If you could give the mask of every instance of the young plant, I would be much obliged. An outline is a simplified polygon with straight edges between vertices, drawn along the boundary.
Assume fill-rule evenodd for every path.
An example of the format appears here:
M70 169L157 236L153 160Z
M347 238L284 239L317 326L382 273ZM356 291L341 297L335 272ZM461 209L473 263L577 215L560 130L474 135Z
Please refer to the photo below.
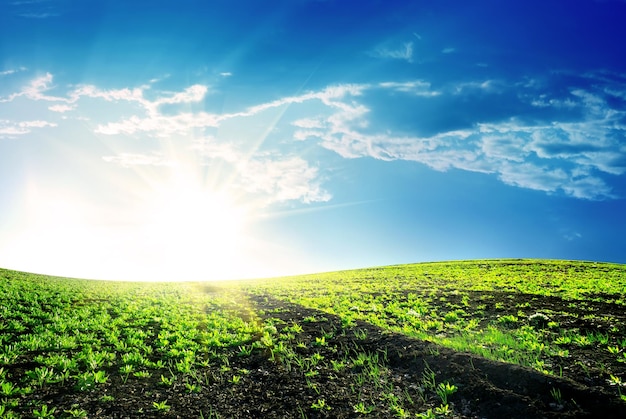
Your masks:
M417 418L422 419L437 419L437 416L433 410L434 409L428 409L426 412L420 413L417 414Z
M171 408L172 407L168 405L166 399L165 401L157 402L153 402L153 406L157 411L162 412L166 412L170 410Z
M108 379L104 371L99 371L95 372L87 372L77 375L77 382L75 386L77 390L82 391L90 390L95 387L95 384L100 384L105 383Z
M143 379L151 377L151 373L147 371L136 371L138 372L134 372L133 375L134 376L138 378L142 378Z
M36 418L54 418L54 412L56 411L56 407L48 408L48 406L44 404L39 408L41 409L34 409L33 412L33 416Z
M452 410L450 408L448 404L441 404L440 406L436 407L434 411L437 416L448 416L452 414Z
M560 389L556 388L552 388L550 392L550 394L555 402L555 403L557 406L561 406L563 405L563 401L562 396Z
M454 385L447 382L443 383L441 383L437 386L436 391L436 392L441 399L443 405L448 405L448 396L452 395L453 394L457 391L458 387Z
M20 389L11 382L7 382L3 381L0 385L0 391L2 395L9 397L13 396L21 394L20 393Z
M353 406L353 408L355 413L365 414L369 414L370 413L374 410L374 406L368 406L364 404L366 403L360 402Z
M252 346L248 346L242 345L243 346L239 346L239 351L237 355L238 356L242 357L246 357L250 356L253 350L253 348Z
M120 367L120 373L124 374L122 379L124 384L127 380L131 372L132 373L133 373L135 369L133 365L127 364Z
M166 377L163 375L161 375L161 379L160 384L161 384L165 386L172 386L176 378L175 376L169 377L171 378Z
M36 369L31 371L27 371L26 374L34 383L41 387L45 384L54 382L55 375L53 369L44 367L37 367Z
M74 407L72 409L64 410L64 411L69 417L76 418L87 418L88 416L88 412L83 409L78 409L80 408L72 406Z
M316 402L312 403L311 407L312 409L321 411L326 410L331 410L331 407L326 403L325 399L318 399Z
M189 383L185 383L185 386L188 393L198 393L201 391L202 387L198 384Z

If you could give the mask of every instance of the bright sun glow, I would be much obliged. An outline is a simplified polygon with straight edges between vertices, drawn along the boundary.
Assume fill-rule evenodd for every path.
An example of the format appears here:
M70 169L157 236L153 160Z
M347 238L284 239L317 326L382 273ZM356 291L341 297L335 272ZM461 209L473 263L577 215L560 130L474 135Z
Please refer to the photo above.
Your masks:
M170 281L224 279L262 275L264 267L254 264L254 241L246 236L246 227L249 221L249 209L238 203L225 191L206 187L192 174L173 170L170 179L150 182L150 187L141 190L139 203L123 208L91 208L80 197L57 190L32 187L25 192L24 207L29 210L20 215L9 245L0 250L4 258L13 262L4 267L48 274L100 279L165 280Z
M244 208L235 204L232 198L225 192L212 190L199 184L192 178L185 176L178 176L166 184L156 186L152 197L141 210L144 218L140 233L145 249L164 258L158 263L163 267L167 267L171 278L196 276L201 272L210 272L213 278L227 278L242 261L245 244L244 230L247 220Z

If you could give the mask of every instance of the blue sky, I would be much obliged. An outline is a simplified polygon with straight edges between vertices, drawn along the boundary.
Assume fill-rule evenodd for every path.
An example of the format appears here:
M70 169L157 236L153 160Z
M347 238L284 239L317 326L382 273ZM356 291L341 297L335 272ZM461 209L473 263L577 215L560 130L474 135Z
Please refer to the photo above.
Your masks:
M0 267L85 278L182 280L271 276L425 261L483 258L554 258L626 262L626 2L617 0L443 1L341 1L337 0L231 1L145 1L0 0Z

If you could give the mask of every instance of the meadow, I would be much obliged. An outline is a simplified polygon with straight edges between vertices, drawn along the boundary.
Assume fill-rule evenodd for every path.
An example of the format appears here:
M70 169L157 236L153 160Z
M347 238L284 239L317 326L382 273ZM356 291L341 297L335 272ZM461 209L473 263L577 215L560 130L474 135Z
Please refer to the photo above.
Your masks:
M0 418L326 418L623 418L626 414L626 265L587 262L536 260L480 260L412 264L281 278L215 282L185 282L137 283L59 278L0 269Z

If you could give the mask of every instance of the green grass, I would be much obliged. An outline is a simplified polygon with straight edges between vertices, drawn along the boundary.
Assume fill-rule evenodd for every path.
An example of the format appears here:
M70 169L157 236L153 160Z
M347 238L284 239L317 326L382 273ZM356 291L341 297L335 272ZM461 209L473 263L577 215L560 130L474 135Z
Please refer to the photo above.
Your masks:
M327 342L340 333L349 333L356 342L367 338L367 331L353 326L360 320L387 330L491 359L528 366L546 374L560 375L578 349L593 350L615 361L585 368L620 391L626 378L626 337L622 326L609 317L596 315L599 303L626 309L626 265L563 261L517 260L489 260L414 264L262 280L207 283L141 283L93 281L42 276L0 269L0 412L2 417L51 417L60 415L51 404L28 405L28 397L69 382L79 392L95 391L117 378L124 383L155 378L163 388L184 384L188 394L196 394L210 383L220 379L235 387L245 383L248 371L233 370L229 363L230 356L245 358L261 352L284 369L301 371L313 390L321 368L336 372L358 368L354 383L380 386L387 408L400 418L411 403L393 387L384 359L387 354L337 350L337 359L326 359L316 350L329 350ZM307 346L299 340L302 324L279 325L260 318L248 300L249 295L265 295L341 317L344 330L323 330ZM432 394L438 394L442 405L422 410L422 417L447 415L448 397L457 390L453 383L429 381ZM321 395L306 407L315 411L332 411L333 406ZM151 411L168 412L171 407L168 399L149 402ZM355 412L375 415L374 405L366 401L353 405ZM78 405L62 413L66 417L84 417L87 413ZM324 317L309 316L301 322L323 323ZM28 360L28 369L12 368Z
M533 316L550 317L536 311L532 303L514 304L516 294L527 294L539 297L557 297L573 308L586 303L608 303L626 307L626 269L625 265L564 261L516 260L490 260L483 261L445 262L395 266L294 277L281 280L254 281L243 286L251 293L266 293L285 300L340 316L347 322L362 320L380 327L420 339L428 340L459 351L469 351L491 359L529 366L548 373L557 373L554 369L546 368L545 361L549 358L563 356L563 351L558 340L570 335L575 346L597 346L614 353L623 330L611 319L596 318L591 308L587 319L607 326L601 342L593 333L581 332L577 327L540 327L533 322ZM490 303L494 293L507 293L511 303L500 301ZM568 311L543 310L555 317L567 318ZM484 314L487 308L500 315L491 318Z

